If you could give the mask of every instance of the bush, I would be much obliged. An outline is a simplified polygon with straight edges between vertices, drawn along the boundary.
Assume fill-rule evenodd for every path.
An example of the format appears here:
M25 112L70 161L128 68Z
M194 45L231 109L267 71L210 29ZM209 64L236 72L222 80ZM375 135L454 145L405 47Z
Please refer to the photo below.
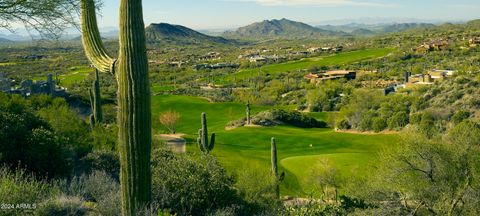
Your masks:
M85 206L85 202L79 197L75 197L59 196L59 197L49 200L46 202L41 204L36 211L36 215L41 216L66 216L64 215L73 216L80 216L87 215L89 209Z
M461 111L457 111L452 117L452 121L456 124L458 124L465 120L469 118L471 114L470 113L470 112L463 110L459 110Z
M36 205L44 200L46 200L58 192L59 191L51 187L45 182L36 180L32 175L27 174L22 170L18 170L15 172L10 171L8 168L4 167L0 169L0 204L14 204L14 205L23 203L28 204L34 204ZM13 210L0 209L0 213L3 215L24 215L26 214L25 210L21 209L11 209Z
M82 159L82 172L89 173L95 170L98 171L102 171L108 174L112 178L118 181L119 179L120 168L120 164L119 157L117 153L112 151L106 151L98 150L90 153Z
M289 111L273 109L273 110L264 111L259 113L252 118L252 123L257 125L268 126L273 126L277 125L286 124L303 128L323 128L327 127L327 123L322 121L317 121L316 119L301 113L297 111Z
M388 119L388 125L389 129L393 130L397 130L401 129L406 126L409 122L409 115L405 112L396 112L392 117Z
M348 120L347 119L344 119L340 120L337 124L337 128L341 130L347 130L351 129L351 125L350 125Z
M235 120L228 123L227 123L226 127L233 127L231 128L241 127L245 126L246 122L246 118L242 118L242 119Z
M68 148L65 147L58 136L51 130L48 124L27 110L24 110L20 113L4 112L0 111L0 122L3 122L0 126L0 163L5 164L12 168L20 167L25 169L30 172L34 172L38 177L49 177L64 176L70 173L72 165L71 156L72 155Z
M165 209L170 209L179 215L204 215L232 205L241 202L238 192L233 187L234 183L234 179L227 174L214 157L205 154L197 155L177 155L169 151L161 150L156 150L152 158L153 162L152 175L153 186L152 190L154 202L159 204L160 208Z
M94 171L89 175L83 175L79 177L74 178L68 183L64 181L59 182L59 188L67 195L71 197L78 197L82 199L89 202L94 203L93 207L100 215L109 216L113 216L120 215L120 207L121 203L120 198L120 186L118 181L112 178L107 174L103 172L98 171Z
M387 128L387 124L384 118L378 117L377 117L373 119L372 125L372 129L376 132L377 132L377 133L382 131L386 129Z

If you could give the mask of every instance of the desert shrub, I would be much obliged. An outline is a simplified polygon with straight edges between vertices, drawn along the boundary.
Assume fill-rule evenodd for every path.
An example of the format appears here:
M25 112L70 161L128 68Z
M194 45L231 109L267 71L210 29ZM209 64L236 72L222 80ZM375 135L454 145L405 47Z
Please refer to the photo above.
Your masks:
M71 169L71 152L66 148L61 139L52 131L47 123L37 117L32 113L27 110L22 110L17 112L10 112L0 111L0 122L3 122L0 126L0 163L8 166L11 168L15 168L19 167L24 168L29 172L33 172L40 177L45 176L51 177L60 176L64 176L70 173Z
M3 204L23 204L21 203L36 205L52 196L58 192L55 188L51 187L47 182L41 181L36 180L32 175L26 173L22 170L18 170L14 172L4 166L3 168L0 168L0 203ZM0 209L0 215L25 215L27 209Z
M301 113L297 111L288 111L282 110L275 109L271 110L265 111L259 113L252 118L251 123L264 126L273 126L277 125L286 124L303 128L325 128L327 125L327 123L322 121L318 121L314 118Z
M409 115L405 112L396 112L392 117L388 119L388 125L389 129L394 130L398 130L406 126L409 122Z
M117 153L112 151L95 150L82 159L82 172L89 173L95 170L98 171L102 171L108 174L112 178L117 180L119 179L120 167L119 157Z
M154 152L152 160L153 165L152 176L153 186L152 190L154 202L158 203L160 208L165 209L170 209L179 215L203 215L232 205L241 201L237 191L233 187L234 183L234 179L226 173L214 157L205 154L197 155L177 155L169 151L159 149Z
M56 197L45 202L39 205L38 210L37 208L34 215L43 216L66 216L64 215L73 216L81 216L86 215L89 211L87 207L85 206L85 202L79 197L70 197L62 195L57 197Z
M377 131L377 133L382 131L386 129L387 127L387 123L384 118L378 117L377 117L373 119L372 124L372 128L376 133Z
M453 123L458 124L465 120L469 118L471 114L470 113L470 112L464 110L460 110L456 112L452 117L452 119Z
M237 120L231 121L228 123L227 123L226 127L241 127L245 125L246 123L246 118L241 118L243 119L239 119Z
M351 125L350 125L348 120L347 119L344 119L340 120L337 124L337 128L341 130L346 130L351 129Z
M102 215L111 216L120 215L120 187L118 181L112 178L104 172L96 171L91 173L91 174L73 178L70 182L60 181L58 184L64 194L71 197L78 197L85 201L94 203L95 211Z
M277 182L275 178L271 175L271 171L265 166L259 163L249 163L247 167L247 164L240 168L236 175L238 176L236 186L240 192L243 198L248 204L248 206L250 213L257 212L267 212L278 208L282 204L277 197L275 191Z

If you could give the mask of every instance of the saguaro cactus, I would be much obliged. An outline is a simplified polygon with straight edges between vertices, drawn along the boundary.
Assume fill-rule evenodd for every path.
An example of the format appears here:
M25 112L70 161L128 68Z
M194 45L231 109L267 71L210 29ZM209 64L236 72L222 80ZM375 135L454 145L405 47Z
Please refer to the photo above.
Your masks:
M272 174L275 178L276 182L275 189L275 194L277 198L280 198L280 187L279 183L284 179L285 174L283 171L279 176L278 171L277 151L276 142L274 137L272 137L271 140L271 161L272 171L271 169Z
M210 141L209 142L208 135L207 122L205 113L202 113L201 116L201 123L202 127L199 131L197 142L199 147L201 151L209 153L212 149L213 150L215 142L215 133L212 133Z
M246 118L247 118L246 122L247 120L246 124L249 125L250 125L251 120L250 116L250 112L251 110L249 100L246 105Z
M101 123L103 121L103 117L101 105L100 85L99 84L99 74L97 69L95 72L95 79L93 82L92 87L89 91L92 114L90 116L90 123L93 128L97 123Z
M120 175L122 203L122 214L126 216L135 215L136 211L144 205L148 205L151 199L151 177L150 164L151 142L151 104L148 74L148 64L146 52L145 35L141 0L120 0L119 47L119 54L118 59L112 58L106 50L101 40L96 19L94 0L81 0L81 18L82 40L87 58L101 72L109 72L116 75L118 86L117 96L118 104L118 110L117 123L119 128L118 141L121 168Z

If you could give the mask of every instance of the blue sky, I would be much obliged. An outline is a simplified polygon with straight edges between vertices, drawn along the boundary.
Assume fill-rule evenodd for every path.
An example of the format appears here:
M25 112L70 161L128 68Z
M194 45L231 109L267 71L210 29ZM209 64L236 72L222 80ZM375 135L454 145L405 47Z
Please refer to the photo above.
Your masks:
M317 24L329 20L353 20L366 17L381 18L403 18L423 20L458 21L480 18L480 0L359 0L143 0L145 24L164 22L183 25L197 29L220 29L233 28L268 19L286 18L311 24ZM100 27L117 26L119 0L104 0L103 16L99 19Z

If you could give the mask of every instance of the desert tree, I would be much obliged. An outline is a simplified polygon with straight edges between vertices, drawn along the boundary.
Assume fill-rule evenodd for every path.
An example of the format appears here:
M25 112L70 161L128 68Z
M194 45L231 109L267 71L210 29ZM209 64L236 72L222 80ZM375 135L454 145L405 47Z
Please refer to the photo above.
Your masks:
M160 123L164 126L173 134L174 134L177 132L176 130L178 122L181 117L181 115L177 112L172 110L168 110L168 111L161 113L159 119Z
M33 30L38 32L43 36L51 37L53 36L57 36L69 26L76 26L76 21L78 16L79 0L0 0L0 28L7 29L13 31L14 28L20 25L25 26L27 30Z

